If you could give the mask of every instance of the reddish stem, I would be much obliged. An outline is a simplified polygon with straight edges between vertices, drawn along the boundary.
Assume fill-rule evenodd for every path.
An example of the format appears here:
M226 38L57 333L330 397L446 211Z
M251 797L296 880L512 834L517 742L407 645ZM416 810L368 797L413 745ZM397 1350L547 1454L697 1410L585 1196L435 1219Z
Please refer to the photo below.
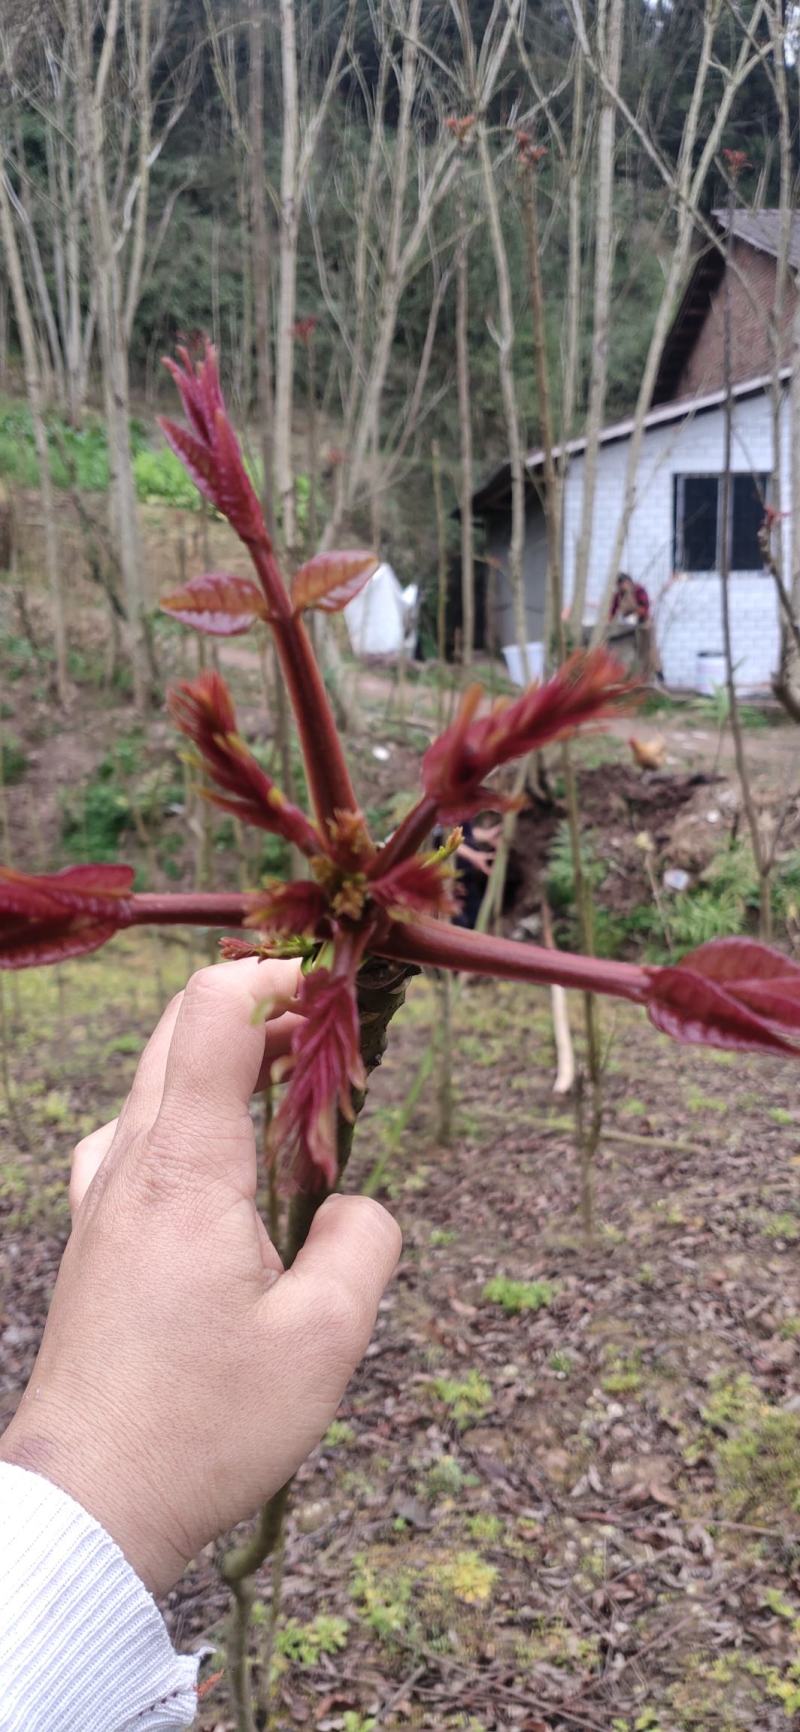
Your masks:
M182 924L215 927L245 926L249 916L249 898L241 894L223 892L193 893L137 894L123 900L121 905L126 911L125 925L151 924L164 925Z
M271 622L280 662L296 721L312 800L317 818L322 825L336 813L358 810L358 804L320 668L303 621L292 613L290 600L271 550L261 545L252 545L250 551L266 596L273 611Z
M556 951L462 929L427 917L420 917L411 924L392 924L386 936L373 941L372 948L380 954L397 961L506 978L587 990L640 1003L646 1002L650 989L650 971L636 965Z
M368 871L368 878L379 879L394 866L412 855L422 846L434 826L437 816L437 805L435 800L426 794L406 816L383 847L378 851Z

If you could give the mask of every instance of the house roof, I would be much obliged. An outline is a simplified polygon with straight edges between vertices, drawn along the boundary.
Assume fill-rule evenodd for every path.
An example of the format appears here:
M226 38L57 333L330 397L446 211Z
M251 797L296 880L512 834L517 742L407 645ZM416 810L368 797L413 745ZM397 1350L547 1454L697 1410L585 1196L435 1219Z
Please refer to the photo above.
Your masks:
M710 240L698 255L665 344L654 387L653 405L673 399L681 374L707 314L712 296L722 277L724 269L724 254L721 245ZM781 242L781 213L775 208L755 212L718 208L711 212L711 224L720 244L731 226L734 238L766 254L777 258ZM791 214L788 263L792 270L800 269L800 212Z
M781 212L776 209L766 209L759 211L734 210L733 215L733 235L758 250L777 258L781 243ZM790 217L788 263L792 269L800 268L800 212L792 212ZM729 228L731 213L726 209L717 209L712 212L713 219L723 233Z
M690 400L673 401L653 406L644 418L644 426L647 430L676 421L688 419L722 406L727 392L722 388ZM501 506L510 489L510 463L505 461L494 469L472 496L473 513L479 517ZM768 389L772 382L772 374L766 374L732 385L732 395L735 399L746 398ZM632 416L601 429L599 439L601 445L607 445L629 437L636 422ZM586 437L582 436L554 446L553 453L555 457L580 455L586 448ZM544 449L534 449L528 452L525 461L526 472L531 476L544 468ZM790 376L791 368L786 366L781 369L780 376L784 381Z

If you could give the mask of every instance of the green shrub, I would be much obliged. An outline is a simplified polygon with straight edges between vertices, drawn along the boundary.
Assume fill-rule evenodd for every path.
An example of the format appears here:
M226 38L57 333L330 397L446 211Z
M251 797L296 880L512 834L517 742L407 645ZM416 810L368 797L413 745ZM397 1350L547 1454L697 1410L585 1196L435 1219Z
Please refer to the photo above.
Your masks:
M157 450L143 449L136 454L133 466L135 484L138 498L145 502L158 502L190 510L199 509L201 502L201 496L177 457L169 447L165 446Z

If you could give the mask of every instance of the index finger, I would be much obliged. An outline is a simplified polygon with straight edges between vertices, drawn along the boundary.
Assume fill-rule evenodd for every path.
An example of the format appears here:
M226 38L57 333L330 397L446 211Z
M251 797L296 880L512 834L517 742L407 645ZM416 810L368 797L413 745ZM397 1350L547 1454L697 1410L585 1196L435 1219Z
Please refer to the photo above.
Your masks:
M259 962L249 959L202 969L190 979L180 1005L166 1062L161 1103L150 1133L162 1161L169 1161L172 1150L179 1158L190 1144L193 1170L231 1173L231 1144L245 1132L247 1140L239 1149L239 1158L252 1163L252 1137L249 1110L250 1098L259 1079L265 1057L264 1017L255 1014L267 1001L277 1014L294 999L299 984L300 964L294 961ZM290 1033L280 1014L282 1041L268 1043L267 1052L278 1050Z

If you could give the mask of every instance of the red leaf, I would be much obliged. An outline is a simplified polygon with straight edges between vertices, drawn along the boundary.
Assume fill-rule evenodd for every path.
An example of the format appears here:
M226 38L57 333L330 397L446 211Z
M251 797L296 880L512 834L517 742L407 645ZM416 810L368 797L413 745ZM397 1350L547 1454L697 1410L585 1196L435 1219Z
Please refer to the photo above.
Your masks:
M224 793L210 792L207 797L219 808L254 826L282 836L311 857L323 851L320 837L304 813L286 799L239 736L234 705L224 680L215 671L208 671L192 682L184 682L168 694L168 707L175 723L195 744L211 777Z
M422 776L425 793L435 802L441 817L455 821L487 806L503 804L484 784L486 776L499 766L585 726L598 723L630 702L635 691L618 664L603 648L575 655L546 683L529 687L516 701L497 704L484 716L477 716L482 694L479 687L472 687L463 696L461 709L452 725L428 748L423 761Z
M229 573L213 572L192 578L180 589L163 598L160 607L187 625L211 635L232 636L247 632L259 619L265 620L270 617L261 589L249 579Z
M269 541L260 504L246 470L239 445L224 408L218 407L215 414L214 435L214 447L216 458L216 479L218 506L237 534L250 545Z
M298 569L292 581L291 598L295 613L312 607L327 612L339 612L364 588L379 566L380 560L369 550L360 549L318 553Z
M690 953L683 959L681 966L688 965L695 971L720 983L764 982L779 979L783 982L792 979L800 986L800 965L774 949L748 937L731 937L707 942Z
M728 939L711 941L684 958L684 964L732 991L737 999L747 1004L768 1020L779 1024L800 1027L800 964L769 947L745 937L734 937Z
M650 987L646 1001L649 1018L658 1029L685 1043L707 1045L730 1049L789 1054L800 1057L800 1046L789 1036L800 1031L800 1001L790 1006L788 1016L759 1015L746 1001L748 982L741 982L742 991L730 980L715 981L709 974L693 969L691 956L677 966L650 970Z
M166 418L160 417L159 424L166 440L203 496L217 508L218 496L215 459L211 451L195 434Z
M248 924L266 932L300 936L314 934L327 908L327 898L321 885L312 880L295 880L276 885L253 897L247 917Z
M416 855L401 862L382 876L370 882L371 898L397 919L414 914L451 914L454 907L453 889L454 875L452 864L434 859L426 859Z
M31 876L6 868L0 869L0 968L12 969L47 963L94 950L107 941L122 926L128 924L131 906L128 896L133 880L133 869L123 866L98 864L73 867L56 874Z
M351 1090L364 1088L365 1078L360 1052L360 1028L353 973L333 973L321 967L302 979L297 1008L303 1019L293 1034L290 1056L275 1068L280 1077L289 1076L289 1085L272 1126L271 1141L285 1155L294 1156L293 1175L301 1190L312 1190L336 1183L336 1108L349 1120L353 1115Z

